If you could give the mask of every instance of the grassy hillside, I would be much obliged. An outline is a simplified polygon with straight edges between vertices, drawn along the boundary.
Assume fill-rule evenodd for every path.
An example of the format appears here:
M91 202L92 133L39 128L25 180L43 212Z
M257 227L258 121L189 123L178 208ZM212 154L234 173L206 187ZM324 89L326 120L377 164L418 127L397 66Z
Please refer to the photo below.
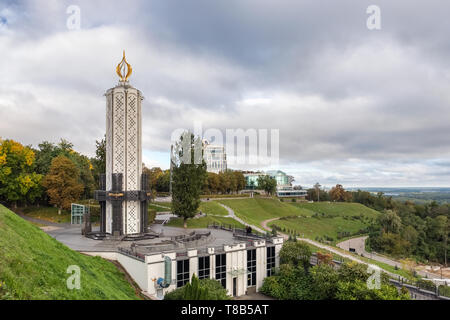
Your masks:
M318 203L289 203L292 205L301 208L313 211L319 213L323 213L329 216L331 215L348 216L357 216L362 214L367 217L374 218L378 217L378 212L359 203L349 203L341 202L343 203L329 202L320 202Z
M254 199L230 200L218 200L222 203L232 208L238 217L249 223L260 226L262 221L275 218L281 218L270 223L269 226L276 226L285 231L289 230L305 237L318 240L321 239L335 242L341 238L352 236L363 233L366 228L372 223L379 213L376 211L357 203L329 203L325 202L315 203L305 203L281 202L276 199L252 198Z
M314 213L309 210L290 205L290 204L273 199L261 198L253 198L249 199L217 200L220 202L233 209L238 217L249 223L256 225L260 225L261 222L272 218L287 216L310 216Z
M30 206L22 209L22 213L30 217L31 217L51 222L60 223L71 223L71 215L70 211L64 210L62 211L61 215L58 215L58 209L54 207L40 207Z
M74 251L47 235L37 227L24 220L0 204L0 299L138 299L132 286L126 281L125 276L114 264L98 257L86 256ZM65 272L70 265L78 265L81 270L81 290L69 290L65 284L70 275Z
M229 213L226 210L215 201L211 201L205 202L201 201L199 208L199 211L201 211L208 214L225 216ZM172 202L152 202L149 204L149 208L156 210L156 212L164 212L171 211L172 206Z
M291 203L290 205L313 212L313 215L308 217L286 217L268 224L271 226L276 226L282 230L290 230L305 237L317 240L326 240L335 243L345 238L360 235L366 232L367 227L371 225L379 214L378 212L362 205L357 203L332 203L325 202L321 203Z
M187 228L206 228L208 224L220 224L231 225L238 228L245 228L242 224L232 218L225 217L211 216L208 216L195 219L188 219L188 223ZM168 226L179 227L183 227L183 219L179 218L174 218L169 221Z
M228 214L227 210L220 205L220 204L215 201L210 201L208 202L201 202L199 210L200 210L208 215L215 215L224 216L228 215Z

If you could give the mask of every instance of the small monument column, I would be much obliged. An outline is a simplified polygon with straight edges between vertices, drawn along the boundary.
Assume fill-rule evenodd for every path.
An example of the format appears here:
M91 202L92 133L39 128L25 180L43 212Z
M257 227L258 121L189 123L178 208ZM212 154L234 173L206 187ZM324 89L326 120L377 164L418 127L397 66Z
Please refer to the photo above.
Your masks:
M142 174L142 122L141 103L143 97L140 91L129 84L128 79L132 71L130 64L126 60L124 51L122 61L118 64L116 71L119 77L119 84L105 92L106 100L106 173L100 177L100 190L95 191L95 197L100 203L101 212L100 223L100 232L116 236L146 233L148 220L147 205L150 195L147 176Z

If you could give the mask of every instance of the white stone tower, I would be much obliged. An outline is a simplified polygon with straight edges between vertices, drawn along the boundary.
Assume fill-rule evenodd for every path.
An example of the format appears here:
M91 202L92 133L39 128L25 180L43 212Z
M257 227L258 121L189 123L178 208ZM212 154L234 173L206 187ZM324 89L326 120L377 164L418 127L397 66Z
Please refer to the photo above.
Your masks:
M132 71L131 67L126 60L124 51L122 60L117 67L116 71L120 79L118 85L106 91L106 174L100 181L100 190L96 192L96 197L101 203L101 232L118 236L145 233L147 226L147 201L150 195L148 189L146 177L142 175L142 125L141 102L143 98L141 92L129 84L128 79Z

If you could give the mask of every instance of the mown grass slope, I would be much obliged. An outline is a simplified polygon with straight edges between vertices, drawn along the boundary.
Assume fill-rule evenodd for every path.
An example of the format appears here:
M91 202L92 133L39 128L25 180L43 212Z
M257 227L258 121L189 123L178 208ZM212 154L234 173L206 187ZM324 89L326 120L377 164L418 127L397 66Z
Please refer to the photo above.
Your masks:
M206 202L201 202L199 209L202 213L206 213L208 215L215 215L224 216L228 215L228 211L224 208L216 201L210 201Z
M225 216L229 213L226 210L215 201L202 201L200 204L198 211L203 213L215 215ZM152 209L156 210L156 212L164 212L171 211L172 209L172 203L170 202L152 202L149 204L149 208Z
M276 199L258 198L253 199L231 200L218 200L234 210L236 215L250 224L259 225L265 220L277 218L280 219L269 223L269 226L276 226L283 230L294 232L305 237L318 240L322 239L334 242L342 238L364 233L363 231L375 220L379 213L376 211L357 203L331 203L327 202L311 203L289 202L282 202Z
M274 218L288 216L308 216L314 214L309 210L297 207L284 202L281 202L276 199L264 198L251 198L249 199L244 199L216 200L219 202L224 204L234 210L235 213L238 217L251 224L260 225L262 221Z
M87 256L72 250L54 239L35 226L24 220L0 204L0 299L138 299L133 288L127 281L124 274L112 263L101 258ZM72 265L80 266L81 274L81 289L68 289L66 283L68 278L71 274L66 273L67 268Z
M22 209L22 213L30 217L51 222L58 223L71 223L71 212L63 209L61 215L58 215L58 209L54 207L40 207L30 206Z
M311 210L316 213L323 213L329 216L331 215L348 216L356 216L363 215L370 218L376 218L379 214L378 212L361 204L357 203L335 202L321 202L309 203L299 202L297 203L291 203L289 204L303 209Z
M232 218L227 217L213 216L208 216L204 217L191 219L188 219L187 228L206 228L210 224L214 224L230 225L233 227L242 228L246 227L244 225ZM173 218L168 222L167 226L178 227L183 227L184 222L182 218Z

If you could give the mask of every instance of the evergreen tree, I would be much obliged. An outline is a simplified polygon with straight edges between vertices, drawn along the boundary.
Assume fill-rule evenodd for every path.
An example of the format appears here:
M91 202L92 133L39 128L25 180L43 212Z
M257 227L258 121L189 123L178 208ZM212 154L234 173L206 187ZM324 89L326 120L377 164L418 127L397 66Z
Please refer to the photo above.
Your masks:
M196 215L200 204L200 196L207 177L206 170L206 164L203 158L203 152L200 138L194 136L191 132L186 132L181 135L179 140L174 147L171 159L172 163L172 212L184 220L184 228L187 228L187 219L192 218Z

